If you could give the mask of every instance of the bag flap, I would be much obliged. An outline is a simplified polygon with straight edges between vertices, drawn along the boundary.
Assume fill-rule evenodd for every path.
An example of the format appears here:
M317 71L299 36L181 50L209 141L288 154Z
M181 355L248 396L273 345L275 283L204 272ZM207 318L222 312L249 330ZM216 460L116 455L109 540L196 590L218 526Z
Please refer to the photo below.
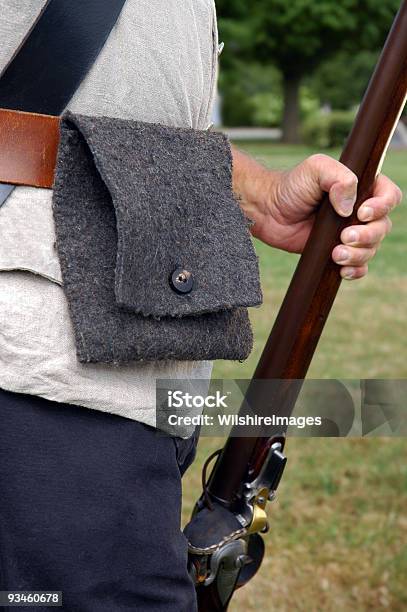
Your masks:
M117 233L117 256L115 276L115 294L118 305L132 312L155 317L180 317L260 304L262 299L257 259L251 240L247 222L233 194L231 186L232 159L230 146L224 134L100 117L88 117L66 113L62 121L60 155L74 140L72 132L78 132L86 142L98 171L110 194L115 209Z

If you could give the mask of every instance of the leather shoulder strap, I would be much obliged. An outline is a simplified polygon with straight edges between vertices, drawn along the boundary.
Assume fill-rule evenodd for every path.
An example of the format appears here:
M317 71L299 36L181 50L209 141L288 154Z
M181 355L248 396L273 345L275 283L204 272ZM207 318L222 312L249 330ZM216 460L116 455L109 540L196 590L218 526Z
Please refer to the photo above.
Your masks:
M96 59L117 20L126 0L49 0L30 32L0 77L0 108L10 109L52 115L60 115Z
M0 76L0 108L50 115L60 115L77 89L98 56L119 16L126 0L48 0L33 26ZM2 184L0 188L0 206L4 203L15 186Z

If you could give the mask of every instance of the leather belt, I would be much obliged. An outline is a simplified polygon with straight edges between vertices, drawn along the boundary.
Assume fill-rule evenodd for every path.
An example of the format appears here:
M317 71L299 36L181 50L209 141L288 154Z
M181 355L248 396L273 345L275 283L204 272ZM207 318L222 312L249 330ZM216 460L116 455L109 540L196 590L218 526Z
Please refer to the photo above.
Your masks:
M56 116L38 114L4 109L0 109L0 183L48 188L52 188L53 184L58 151L60 118Z

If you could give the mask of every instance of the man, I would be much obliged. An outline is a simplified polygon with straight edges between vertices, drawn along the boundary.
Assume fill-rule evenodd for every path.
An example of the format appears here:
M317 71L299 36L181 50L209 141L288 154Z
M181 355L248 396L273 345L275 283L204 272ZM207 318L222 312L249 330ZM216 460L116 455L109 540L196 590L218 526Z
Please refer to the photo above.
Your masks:
M196 610L194 587L188 575L186 542L180 531L181 476L194 456L196 439L154 435L154 383L156 378L204 378L210 375L210 363L164 362L118 366L79 364L76 359L74 342L54 241L50 191L18 187L0 210L0 307L2 314L0 337L0 590L63 591L63 610L93 612L129 610L179 612ZM69 110L91 115L101 115L203 129L209 125L216 80L218 45L215 10L212 0L127 0L119 19L99 57L69 104ZM254 221L253 234L273 247L300 253L312 226L315 204L326 190L337 213L348 217L355 201L357 182L354 174L339 163L323 155L312 156L288 173L271 172L234 148L233 153L233 187L247 216ZM387 214L401 199L400 191L389 179L380 176L373 197L362 205L358 213L361 224L345 230L332 255L345 279L355 279L366 275L367 265L391 226ZM0 66L5 67L46 1L6 0L0 20L1 39Z

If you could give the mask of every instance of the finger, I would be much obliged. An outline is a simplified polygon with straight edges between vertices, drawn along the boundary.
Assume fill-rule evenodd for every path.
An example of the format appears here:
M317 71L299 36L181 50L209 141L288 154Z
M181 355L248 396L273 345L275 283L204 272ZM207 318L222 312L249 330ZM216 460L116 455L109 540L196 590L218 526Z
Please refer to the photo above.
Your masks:
M358 210L358 216L359 220L365 222L381 218L385 216L396 206L401 203L403 195L399 187L387 177L380 174L376 181L374 191L373 197L365 201Z
M387 217L382 218L382 219L370 222L365 225L355 225L344 229L341 234L341 240L343 244L352 246L368 248L377 246L391 230L392 226L391 220Z
M373 258L376 253L376 248L361 248L338 245L335 248L332 253L332 257L335 262L340 265L345 265L349 267L355 266L357 267L363 265Z
M340 274L343 279L348 280L354 280L359 279L367 275L368 267L365 263L365 265L357 267L342 267L340 270Z
M322 154L318 154L310 157L308 161L314 173L314 176L318 182L322 191L328 192L330 200L335 210L342 216L346 217L351 214L356 200L358 179L352 171L340 162L328 156Z

